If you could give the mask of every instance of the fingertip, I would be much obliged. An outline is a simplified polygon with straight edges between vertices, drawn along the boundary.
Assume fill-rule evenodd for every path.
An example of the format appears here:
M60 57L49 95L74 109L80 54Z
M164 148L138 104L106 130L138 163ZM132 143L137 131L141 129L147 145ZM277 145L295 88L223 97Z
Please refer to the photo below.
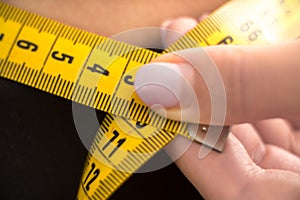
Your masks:
M231 130L232 132L242 144L246 150L253 161L257 164L259 164L263 159L265 155L265 151L264 144L254 127L250 124L241 124L239 125L234 125Z
M261 167L265 169L275 169L291 171L300 174L300 161L299 157L289 152L282 148L272 145L266 145L266 152L264 157L260 164Z
M186 81L182 74L179 66L175 64L162 62L153 62L140 68L136 75L136 79L134 85L137 93L146 105L151 106L158 104L165 108L169 108L177 106L180 104L188 104L186 102L190 100L189 98L185 98L186 96L184 92L187 87L185 83Z
M167 29L169 26L171 24L175 21L173 20L175 19L171 18L166 20L161 24L161 28Z
M198 20L196 18L188 17L180 17L178 18L166 20L162 25L162 28L165 28L177 31L183 33L191 29L197 25L198 24Z
M209 16L210 12L205 12L198 18L199 22L200 22L204 20Z
M186 17L182 17L174 19L169 19L163 22L161 26L162 30L161 31L161 38L163 45L164 48L166 48L176 41L178 39L188 31L196 26L198 22L196 18Z
M201 147L198 143L192 143L191 145L176 162L178 166L186 176L204 197L216 198L225 197L233 197L247 182L250 173L256 173L259 169L252 161L238 139L233 134L229 134L224 150L222 153L211 151L203 158L199 159L198 154ZM183 144L187 142L187 139L180 137L167 152L172 158L173 151L177 151L181 146ZM222 188L225 184L228 190L217 193L215 192L216 188Z

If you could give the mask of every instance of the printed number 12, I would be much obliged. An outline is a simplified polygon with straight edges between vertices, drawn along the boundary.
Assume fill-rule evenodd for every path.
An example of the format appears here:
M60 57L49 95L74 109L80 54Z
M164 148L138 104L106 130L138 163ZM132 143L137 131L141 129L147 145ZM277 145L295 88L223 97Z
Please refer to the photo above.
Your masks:
M93 162L90 170L88 174L83 183L84 184L87 191L89 191L90 187L90 183L91 185L99 175L100 174L100 170L98 169L99 168L95 169L96 166ZM93 171L93 177L90 177L92 178L88 181L89 178L92 173ZM87 185L86 183L87 181Z

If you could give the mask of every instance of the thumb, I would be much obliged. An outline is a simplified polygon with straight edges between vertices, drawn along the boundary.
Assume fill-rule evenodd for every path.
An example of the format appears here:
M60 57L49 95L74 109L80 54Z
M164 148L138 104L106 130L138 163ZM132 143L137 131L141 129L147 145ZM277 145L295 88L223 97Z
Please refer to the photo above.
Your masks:
M212 122L211 117L213 112L213 97L219 96L211 93L213 89L223 87L225 96L226 103L220 105L224 105L226 112L225 124L230 124L253 121L273 117L283 117L299 115L300 111L299 101L300 95L300 58L299 54L300 48L300 39L296 41L273 45L263 46L216 46L190 49L174 53L170 53L162 56L156 59L152 62L140 68L136 76L135 84L136 92L145 103L149 106L160 105L165 109L164 112L167 117L172 119L199 123L198 119L195 121L194 108L196 103L201 110L200 123L223 123L217 120ZM218 76L221 78L221 86L210 80L217 80ZM196 94L197 101L189 101L188 98ZM194 94L190 94L191 90L185 89L186 85L190 85ZM215 67L218 73L211 73ZM163 113L157 110L159 114ZM182 113L184 117L182 120ZM219 107L216 108L223 110Z

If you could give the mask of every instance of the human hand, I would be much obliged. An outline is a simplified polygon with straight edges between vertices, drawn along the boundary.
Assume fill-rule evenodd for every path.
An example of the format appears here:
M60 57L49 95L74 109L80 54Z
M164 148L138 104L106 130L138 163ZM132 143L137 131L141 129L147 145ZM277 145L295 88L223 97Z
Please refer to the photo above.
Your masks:
M250 122L277 117L293 119L300 115L300 108L299 104L300 94L299 90L300 86L300 58L299 54L300 48L300 39L279 44L260 46L213 46L202 48L193 48L192 51L180 51L185 52L184 56L188 56L190 62L198 63L197 66L193 66L177 54L173 53L166 54L157 58L149 64L141 68L136 75L135 84L136 90L140 97L149 107L158 104L164 107L167 117L172 119L191 122L207 124L211 123L216 124L220 122L210 122L211 112L211 98L204 79L204 75L197 72L195 68L203 69L211 67L206 65L211 65L209 58L212 59L222 78L226 94L226 124L233 124L245 122ZM182 82L187 82L191 85L197 101L191 103L187 106L181 108L179 103L185 102L186 96L192 96ZM201 109L201 116L200 121L194 118L192 106L199 106ZM189 19L185 19L189 22L185 25L189 28L196 24ZM185 118L180 118L181 116L177 113L186 113ZM178 33L185 32L177 26ZM158 73L153 69L160 69ZM173 74L180 74L174 78ZM158 95L152 95L154 91ZM177 22L173 22L178 26Z
M176 161L177 165L205 198L216 199L300 199L300 142L299 119L296 115L300 113L297 100L300 96L297 92L299 71L300 61L296 55L300 48L300 41L290 43L261 47L209 47L204 49L218 66L223 78L228 99L226 123L230 124L250 121L254 124L243 124L233 126L223 153L210 152L206 157L199 159L198 154L200 146L195 143ZM177 31L182 34L197 24L192 18L181 18L163 24L168 28ZM199 99L207 98L197 85L203 83L200 77L184 76L190 81ZM185 146L186 140L178 135L168 152L171 156ZM138 91L142 98L149 106L166 103L165 97L163 102L159 99L147 99L142 91ZM171 106L165 105L168 117L175 118L174 109L180 109L176 103ZM160 57L155 61L176 63L177 59L172 55ZM290 117L294 122L281 119L258 120L278 116ZM207 123L210 115L209 110L201 120ZM180 70L185 75L191 75L186 69ZM166 38L168 44L177 38ZM204 101L199 101L200 106L207 106ZM277 89L273 91L270 86ZM158 91L146 91L151 93ZM278 78L283 81L278 82Z

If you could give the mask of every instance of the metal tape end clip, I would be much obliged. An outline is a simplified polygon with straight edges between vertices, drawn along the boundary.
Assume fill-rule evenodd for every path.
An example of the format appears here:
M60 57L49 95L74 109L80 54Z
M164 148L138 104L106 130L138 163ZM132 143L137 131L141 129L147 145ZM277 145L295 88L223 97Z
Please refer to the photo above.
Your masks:
M227 138L230 131L230 126L224 126L206 125L190 124L188 125L188 129L189 135L194 139L192 140L202 145L206 146L215 150L219 152L222 152L224 148L226 141Z

